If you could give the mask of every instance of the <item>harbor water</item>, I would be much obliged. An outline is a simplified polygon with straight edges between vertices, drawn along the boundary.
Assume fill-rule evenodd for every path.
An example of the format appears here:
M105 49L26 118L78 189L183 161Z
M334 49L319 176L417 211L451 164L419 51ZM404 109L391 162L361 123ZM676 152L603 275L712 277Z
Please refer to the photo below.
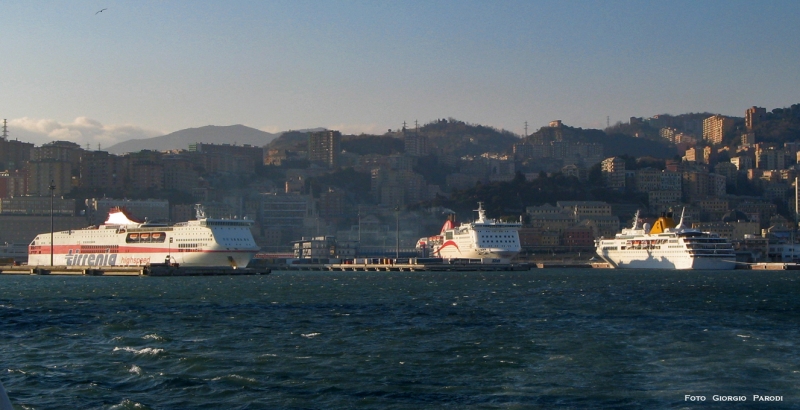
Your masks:
M0 276L0 377L16 409L409 409L432 408L664 408L731 407L743 404L717 401L745 397L746 405L765 397L777 400L760 404L765 408L800 408L800 277L793 271L634 271L578 269L545 269L522 272L276 272L267 276L215 277L114 277Z

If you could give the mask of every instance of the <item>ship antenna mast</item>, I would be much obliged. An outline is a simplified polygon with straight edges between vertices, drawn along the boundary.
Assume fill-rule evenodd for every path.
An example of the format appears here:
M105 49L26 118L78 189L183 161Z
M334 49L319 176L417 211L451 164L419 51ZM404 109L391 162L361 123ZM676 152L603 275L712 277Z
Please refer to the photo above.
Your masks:
M679 222L677 226L676 225L676 230L679 229L684 228L683 224L684 220L685 206L683 209L682 207L681 217Z

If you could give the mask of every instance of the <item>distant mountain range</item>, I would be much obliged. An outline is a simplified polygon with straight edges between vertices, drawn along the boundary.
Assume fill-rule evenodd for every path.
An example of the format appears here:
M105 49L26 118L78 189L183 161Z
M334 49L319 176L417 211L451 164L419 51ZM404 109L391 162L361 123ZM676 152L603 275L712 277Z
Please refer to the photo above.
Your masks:
M152 138L128 140L114 145L105 150L111 153L120 154L145 150L153 150L162 151L176 149L188 149L190 144L199 142L203 143L241 145L247 144L259 147L266 145L281 135L281 133L274 134L241 125L223 126L216 126L210 125L202 127L185 129L161 136Z

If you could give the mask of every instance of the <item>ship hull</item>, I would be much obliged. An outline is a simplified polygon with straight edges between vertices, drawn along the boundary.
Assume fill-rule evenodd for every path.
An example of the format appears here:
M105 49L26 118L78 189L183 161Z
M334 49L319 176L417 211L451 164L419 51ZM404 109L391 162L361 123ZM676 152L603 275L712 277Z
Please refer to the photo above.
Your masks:
M171 252L166 249L159 252L139 252L93 253L53 253L53 265L66 266L85 266L90 267L113 266L143 266L160 263L174 263L183 266L219 266L246 267L256 252L255 250L241 251L208 251L183 253L174 248ZM50 256L49 251L41 254L28 255L28 265L50 265Z
M446 259L479 259L493 263L499 263L508 264L519 252L519 250L497 249L468 249L463 251L453 246L447 247L443 246L442 248L433 252L433 255Z
M624 269L657 269L680 270L728 270L735 269L736 265L733 255L726 257L692 257L688 255L679 256L671 255L660 255L644 252L631 252L627 254L609 254L597 253L601 258L615 268Z
M111 212L106 225L82 229L40 234L30 243L28 251L28 264L35 265L84 266L89 267L122 266L144 266L152 264L178 264L182 266L215 266L246 267L258 249L250 231L251 220L200 219L171 225L140 224L130 221L122 211ZM115 220L118 224L108 223Z
M480 263L496 263L507 264L518 255L521 249L518 231L521 227L521 223L510 223L487 219L481 203L479 203L478 218L475 222L465 223L455 227L451 218L446 222L438 236L422 238L417 242L417 249L426 257L429 251L431 256L452 260L459 260L480 261Z
M612 239L600 239L596 241L596 254L613 267L625 269L710 270L728 270L736 268L735 253L731 242L715 233L703 232L683 227L683 214L680 223L676 226L670 214L662 214L651 230L646 224L640 227L637 211L632 228L624 229Z

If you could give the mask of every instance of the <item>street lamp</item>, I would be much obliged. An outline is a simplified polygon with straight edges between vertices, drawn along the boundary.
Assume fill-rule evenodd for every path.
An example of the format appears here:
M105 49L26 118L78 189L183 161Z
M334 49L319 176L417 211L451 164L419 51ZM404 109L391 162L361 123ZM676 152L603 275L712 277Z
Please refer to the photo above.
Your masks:
M53 180L51 180L49 187L50 192L51 196L50 217L51 226L50 235L50 266L53 266L54 242L54 191L56 187Z
M395 207L396 219L396 259L400 258L399 257L399 207Z

